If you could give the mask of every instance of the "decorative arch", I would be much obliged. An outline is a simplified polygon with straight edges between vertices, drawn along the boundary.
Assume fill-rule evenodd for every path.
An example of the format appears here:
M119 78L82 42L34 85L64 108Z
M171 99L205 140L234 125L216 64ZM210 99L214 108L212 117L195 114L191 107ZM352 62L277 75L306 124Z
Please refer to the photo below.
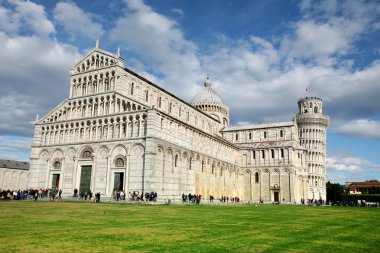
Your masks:
M145 148L143 144L139 143L136 143L132 145L130 149L130 153L128 154L133 155L143 155L145 151Z
M52 154L52 158L60 158L60 159L64 157L63 154L65 153L60 149L55 149Z
M156 152L163 153L164 153L164 149L165 150L163 146L159 145L158 145L156 149L158 151Z
M45 149L41 151L39 155L39 156L41 160L46 159L48 159L49 155L49 152Z
M90 146L86 146L84 147L80 150L79 160L80 159L89 160L92 160L94 151L93 150Z
M76 152L77 151L73 148L68 148L70 149L67 149L64 155L64 157L68 159L69 160L73 160Z
M118 150L118 153L124 153L123 155L129 154L128 153L128 149L126 145L122 144L118 144L116 145L111 148L109 153L112 154L114 153L116 149L121 149L123 150ZM108 151L108 148L107 149ZM122 152L123 151L125 152Z

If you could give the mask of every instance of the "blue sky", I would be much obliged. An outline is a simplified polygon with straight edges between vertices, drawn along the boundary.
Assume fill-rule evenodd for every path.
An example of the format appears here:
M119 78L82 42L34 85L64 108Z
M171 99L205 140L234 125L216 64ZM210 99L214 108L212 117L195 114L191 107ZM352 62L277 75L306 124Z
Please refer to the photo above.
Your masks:
M69 70L79 58L95 46L95 38L100 38L100 47L114 53L119 46L128 67L187 101L199 91L206 76L210 75L216 89L230 109L232 125L286 121L290 121L297 111L297 100L305 95L322 97L324 101L324 112L330 116L331 124L328 130L328 155L327 176L332 182L358 181L374 179L380 180L380 13L380 2L356 0L348 1L287 1L283 0L243 1L176 1L172 0L152 1L133 0L117 1L38 1L0 0L0 108L0 158L28 160L34 130L32 122L38 113L41 117L69 96Z

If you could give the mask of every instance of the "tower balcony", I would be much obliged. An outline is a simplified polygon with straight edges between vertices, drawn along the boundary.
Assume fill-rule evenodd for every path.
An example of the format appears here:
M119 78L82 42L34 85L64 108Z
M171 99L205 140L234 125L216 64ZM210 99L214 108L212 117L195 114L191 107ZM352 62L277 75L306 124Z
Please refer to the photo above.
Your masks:
M327 116L323 114L319 114L319 113L317 114L299 114L295 116L296 121L298 125L319 125L327 128L329 124L330 120L331 119Z

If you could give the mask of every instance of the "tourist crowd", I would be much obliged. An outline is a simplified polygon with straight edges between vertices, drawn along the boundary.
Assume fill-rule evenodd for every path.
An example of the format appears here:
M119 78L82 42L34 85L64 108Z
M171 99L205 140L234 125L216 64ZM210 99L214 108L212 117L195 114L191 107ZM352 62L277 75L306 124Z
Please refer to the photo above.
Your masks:
M0 188L0 200L27 200L28 196L31 199L37 200L39 198L44 198L49 197L49 200L61 199L62 197L62 190L58 189L43 189L15 190L1 190Z
M144 195L144 192L135 191L131 192L128 193L128 196L126 196L125 192L121 190L118 190L114 189L111 196L111 199L117 201L125 201L126 199L126 197L128 197L130 201L154 201L154 203L157 199L157 192L146 192Z
M187 195L183 193L182 196L182 201L183 203L187 203L200 204L202 199L202 195L198 194L192 194L190 193ZM240 198L239 197L235 197L221 196L219 199L220 202L227 203L236 203L240 202ZM210 203L214 202L215 197L212 195L209 196L209 201Z

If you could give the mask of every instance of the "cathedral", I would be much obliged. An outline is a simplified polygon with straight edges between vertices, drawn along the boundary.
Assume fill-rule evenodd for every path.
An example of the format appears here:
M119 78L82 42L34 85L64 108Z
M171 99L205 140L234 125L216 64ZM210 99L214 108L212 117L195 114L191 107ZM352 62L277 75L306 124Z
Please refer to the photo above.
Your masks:
M175 201L180 200L183 193L201 194L203 198L227 196L236 197L245 202L275 202L298 203L306 199L326 199L326 130L330 120L323 112L322 98L306 97L298 100L298 113L291 121L285 122L238 126L230 126L229 108L213 88L212 81L207 78L201 91L188 103L124 66L125 62L119 52L113 53L100 49L97 42L95 47L73 66L70 73L70 95L46 115L35 122L34 142L32 146L28 179L28 188L61 188L64 196L73 196L74 189L98 192L105 197L111 196L114 189L129 192L157 192L158 199Z

